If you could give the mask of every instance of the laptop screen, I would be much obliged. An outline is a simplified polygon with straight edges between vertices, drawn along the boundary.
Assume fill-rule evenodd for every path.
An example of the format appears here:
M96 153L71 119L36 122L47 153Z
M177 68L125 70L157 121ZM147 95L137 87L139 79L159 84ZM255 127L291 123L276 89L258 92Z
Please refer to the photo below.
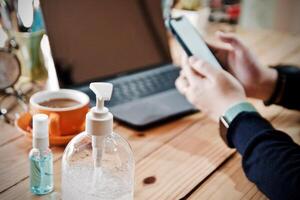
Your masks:
M144 68L153 65L171 62L167 38L162 15L161 0L88 0L84 1L80 0L41 0L44 18L52 52L55 63L58 76L60 82L60 86L68 86L80 84L106 77L113 76Z

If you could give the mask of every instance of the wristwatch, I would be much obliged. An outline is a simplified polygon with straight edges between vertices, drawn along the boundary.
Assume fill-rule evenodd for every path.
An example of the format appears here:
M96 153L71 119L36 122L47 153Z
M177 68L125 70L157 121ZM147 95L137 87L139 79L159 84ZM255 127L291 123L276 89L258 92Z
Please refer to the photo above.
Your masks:
M229 108L220 118L219 123L220 133L221 137L223 140L227 145L228 146L230 146L227 139L227 133L230 125L235 118L235 117L242 112L257 112L253 105L247 102L243 102L236 104Z

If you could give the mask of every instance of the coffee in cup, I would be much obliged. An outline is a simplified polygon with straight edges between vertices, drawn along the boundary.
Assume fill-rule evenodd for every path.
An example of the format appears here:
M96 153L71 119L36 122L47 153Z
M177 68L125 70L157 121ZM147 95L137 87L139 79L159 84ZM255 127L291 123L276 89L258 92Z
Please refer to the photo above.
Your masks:
M66 108L75 106L80 104L81 103L76 100L65 98L58 98L56 99L51 99L40 103L38 104L45 107L56 108Z

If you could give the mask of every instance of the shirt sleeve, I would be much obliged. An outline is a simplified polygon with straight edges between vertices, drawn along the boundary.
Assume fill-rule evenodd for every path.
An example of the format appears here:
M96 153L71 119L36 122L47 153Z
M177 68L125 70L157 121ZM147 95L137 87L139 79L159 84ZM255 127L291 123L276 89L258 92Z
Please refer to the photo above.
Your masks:
M300 192L299 188L300 184L300 147L285 133L274 129L271 124L257 113L253 112L242 112L233 120L229 127L227 137L230 146L237 149L237 150L242 156L242 163L244 171L249 180L255 183L260 190L270 199L300 199Z
M285 107L291 109L300 110L300 92L299 88L300 82L300 68L291 66L284 65L280 65L275 67L279 74L275 90L273 94L270 99L264 104L268 105L273 104L277 104Z

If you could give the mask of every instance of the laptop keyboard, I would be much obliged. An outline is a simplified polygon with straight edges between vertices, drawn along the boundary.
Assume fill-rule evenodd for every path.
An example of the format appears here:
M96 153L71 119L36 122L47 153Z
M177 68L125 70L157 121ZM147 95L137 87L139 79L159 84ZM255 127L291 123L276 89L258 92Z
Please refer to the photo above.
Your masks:
M130 75L127 75L109 80L108 82L112 83L114 87L112 96L111 101L109 101L107 105L111 107L115 105L125 103L132 100L148 96L162 92L171 89L175 88L175 81L179 74L180 68L172 65L168 65L166 66L157 68ZM87 93L91 97L92 101L94 98L93 94L89 91L82 91Z
M164 70L154 70L150 73L146 73L140 77L128 77L128 80L117 82L119 81L113 81L114 88L113 91L113 95L111 100L108 105L111 106L118 104L123 103L139 98L144 97L168 90L175 87L175 81L179 74L179 70L174 67Z

